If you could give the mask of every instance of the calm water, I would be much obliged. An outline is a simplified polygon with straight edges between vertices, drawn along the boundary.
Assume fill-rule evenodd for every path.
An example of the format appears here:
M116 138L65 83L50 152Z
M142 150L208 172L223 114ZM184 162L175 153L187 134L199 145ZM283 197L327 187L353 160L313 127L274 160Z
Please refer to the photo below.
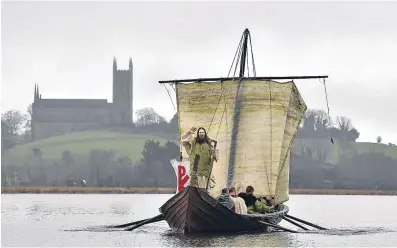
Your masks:
M1 246L32 246L36 247L51 246L87 247L148 246L226 246L295 247L320 246L339 247L344 246L353 247L397 247L397 197L393 196L320 196L292 195L288 204L290 208L290 214L331 229L327 231L318 231L297 234L281 233L247 235L200 237L187 237L171 234L165 221L144 226L131 232L105 228L101 225L120 224L154 216L158 214L158 208L172 195L20 195L8 195L2 195ZM288 223L282 222L283 226L299 230Z

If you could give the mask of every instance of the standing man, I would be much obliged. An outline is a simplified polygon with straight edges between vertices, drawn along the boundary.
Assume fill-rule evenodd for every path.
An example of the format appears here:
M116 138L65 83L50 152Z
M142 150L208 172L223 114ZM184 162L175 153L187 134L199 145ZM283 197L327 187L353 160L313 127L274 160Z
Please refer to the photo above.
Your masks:
M208 185L212 189L215 185L215 179L212 175L212 169L214 161L217 162L218 157L217 154L217 150L212 147L211 143L216 141L211 140L207 135L206 130L202 127L199 128L193 127L182 136L182 144L189 155L190 165L190 171L192 179L194 173L193 168L194 162L196 155L199 155L200 157L197 170L197 179L198 187L208 190ZM196 133L196 137L192 136Z

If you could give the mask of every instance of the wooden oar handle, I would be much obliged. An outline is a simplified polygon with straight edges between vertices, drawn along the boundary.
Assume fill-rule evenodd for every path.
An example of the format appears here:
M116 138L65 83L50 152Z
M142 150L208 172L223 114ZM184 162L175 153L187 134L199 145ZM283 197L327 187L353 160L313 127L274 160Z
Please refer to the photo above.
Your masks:
M198 187L198 177L197 172L200 159L200 155L196 154L194 160L193 169L192 167L191 176L190 186L194 187Z

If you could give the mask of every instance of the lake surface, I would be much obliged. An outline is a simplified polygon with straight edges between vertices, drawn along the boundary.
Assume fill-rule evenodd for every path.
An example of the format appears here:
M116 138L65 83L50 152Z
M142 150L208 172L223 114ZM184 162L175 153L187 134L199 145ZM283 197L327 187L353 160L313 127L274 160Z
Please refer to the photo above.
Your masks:
M152 247L201 246L276 247L305 247L309 246L344 247L397 247L397 196L329 196L291 195L288 204L291 215L331 229L327 231L314 231L295 234L278 232L269 234L185 237L171 233L169 227L165 221L143 226L131 232L114 229L106 229L103 225L121 224L154 216L158 214L158 208L172 195L98 195L14 194L2 194L1 199L2 214L1 227L1 247L21 246L40 247L59 247L63 246L74 247L125 247L148 246ZM296 230L300 230L284 220L280 225Z

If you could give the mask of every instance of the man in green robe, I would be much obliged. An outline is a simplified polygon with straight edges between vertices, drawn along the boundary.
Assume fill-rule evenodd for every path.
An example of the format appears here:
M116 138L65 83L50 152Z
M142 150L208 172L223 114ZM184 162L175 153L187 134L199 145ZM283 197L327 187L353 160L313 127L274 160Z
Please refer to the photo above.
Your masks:
M213 162L218 160L218 156L216 148L213 144L216 144L216 141L212 140L208 137L205 129L201 127L197 129L198 128L193 127L187 132L182 136L182 144L185 148L188 155L189 153L190 166L191 182L195 184L194 176L197 176L197 185L192 185L208 190L208 186L212 189L215 185L215 179L212 173ZM193 168L196 155L200 156L196 175L194 173ZM192 136L196 133L196 137Z

